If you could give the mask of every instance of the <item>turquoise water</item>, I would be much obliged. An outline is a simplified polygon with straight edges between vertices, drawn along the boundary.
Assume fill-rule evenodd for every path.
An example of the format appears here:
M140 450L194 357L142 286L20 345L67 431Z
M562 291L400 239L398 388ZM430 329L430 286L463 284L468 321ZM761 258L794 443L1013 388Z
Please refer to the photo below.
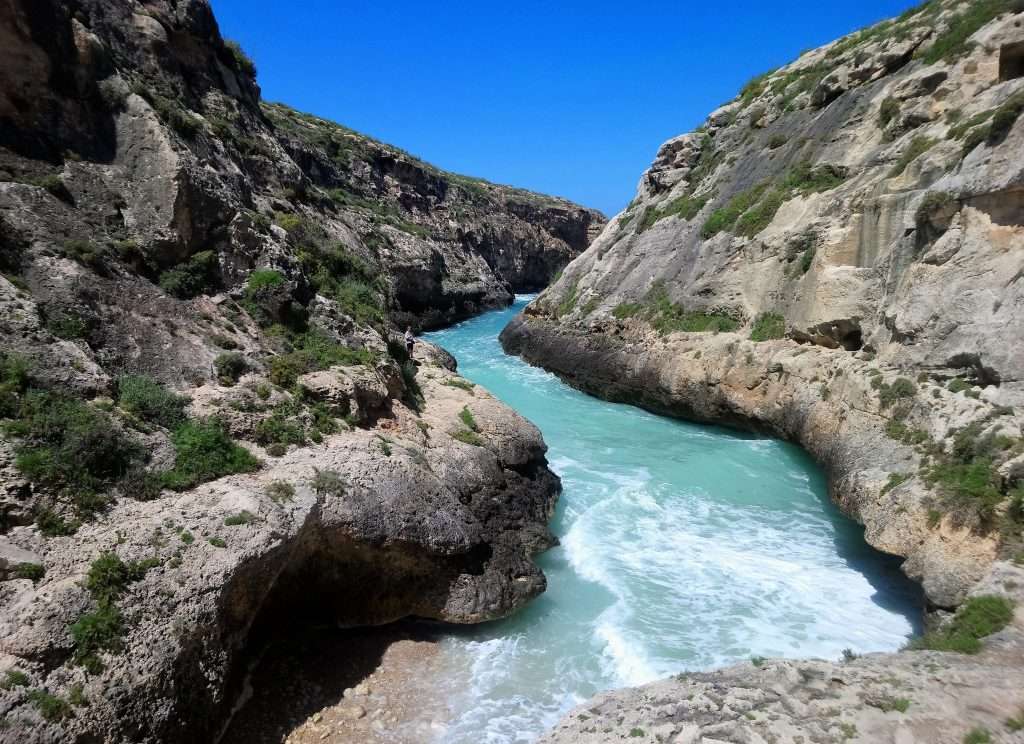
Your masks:
M548 591L513 618L457 631L443 642L449 671L440 683L452 716L442 740L454 744L532 741L571 707L603 689L648 682L684 670L698 670L760 656L839 658L846 647L856 652L895 650L914 632L920 605L919 591L898 572L897 564L866 547L860 527L841 516L828 500L824 474L801 449L781 441L667 419L625 405L606 403L571 389L554 376L503 353L496 336L529 298L519 297L515 305L425 336L457 356L460 374L481 385L535 423L543 432L552 469L561 476L564 489L552 526L562 544L538 558L548 578Z

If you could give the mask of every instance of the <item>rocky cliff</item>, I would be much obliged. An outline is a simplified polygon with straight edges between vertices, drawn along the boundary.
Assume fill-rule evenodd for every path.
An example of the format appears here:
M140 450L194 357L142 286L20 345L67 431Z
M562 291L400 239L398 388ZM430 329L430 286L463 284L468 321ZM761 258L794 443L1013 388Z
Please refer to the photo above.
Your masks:
M934 613L935 633L957 635L986 602L999 607L1000 622L976 624L979 636L1010 623L1010 628L989 641L981 657L919 651L836 664L809 662L764 662L602 696L574 711L545 742L649 740L678 742L873 741L1016 741L1022 616L1012 560L1020 561L1024 515L1024 356L1024 116L1024 10L1018 2L932 0L892 19L806 53L793 63L750 80L737 98L715 111L699 129L666 142L640 181L634 201L501 336L505 347L589 392L676 416L764 431L802 444L827 470L832 500L864 526L869 544L905 558L904 571L923 585L931 609L961 607L961 614ZM929 637L923 647L951 649Z
M699 130L666 142L640 182L635 200L503 336L506 346L589 391L672 414L764 430L801 443L828 469L834 501L867 527L867 540L884 551L907 557L905 572L922 583L933 604L953 608L997 556L1011 556L1020 549L1022 451L1020 406L1024 403L1024 283L1024 116L1024 72L1021 68L1024 16L1000 2L929 2L897 18L802 55L796 62L752 80L737 99L716 110Z
M586 246L604 218L569 202L450 174L333 123L261 101L253 64L237 46L223 40L206 0L138 2L6 0L0 3L0 574L0 741L214 741L238 699L246 666L266 637L312 621L373 625L412 615L468 624L506 615L543 590L545 579L530 557L552 542L546 525L558 490L538 430L456 374L452 358L424 343L410 356L391 330L396 324L437 325L510 301L512 292L539 288Z

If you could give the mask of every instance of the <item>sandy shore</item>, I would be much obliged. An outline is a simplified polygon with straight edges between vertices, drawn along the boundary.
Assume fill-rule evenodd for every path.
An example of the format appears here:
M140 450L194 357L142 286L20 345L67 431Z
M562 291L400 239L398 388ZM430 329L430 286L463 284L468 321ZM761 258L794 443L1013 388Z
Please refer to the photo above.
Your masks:
M271 643L251 677L251 695L235 716L220 744L428 744L443 735L450 713L437 682L444 673L438 642L441 635L428 627L411 624L398 624L382 628L349 630L311 629L295 637Z

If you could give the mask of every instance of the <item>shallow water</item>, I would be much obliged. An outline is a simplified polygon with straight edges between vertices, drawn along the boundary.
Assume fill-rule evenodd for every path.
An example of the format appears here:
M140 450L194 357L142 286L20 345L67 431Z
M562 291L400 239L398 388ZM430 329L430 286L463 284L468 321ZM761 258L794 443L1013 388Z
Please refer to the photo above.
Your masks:
M843 517L828 501L824 474L800 448L777 440L663 418L629 406L607 403L573 390L552 375L503 353L496 336L530 298L518 297L515 305L425 336L457 356L460 374L483 386L536 424L543 432L552 469L561 476L564 488L552 527L562 544L538 559L549 580L547 592L511 619L459 630L442 641L448 669L437 692L447 697L453 718L442 740L454 744L532 741L573 705L604 689L647 682L685 670L698 670L760 656L839 658L846 647L858 653L898 649L914 631L921 601L919 591L899 573L896 562L868 548L857 525Z

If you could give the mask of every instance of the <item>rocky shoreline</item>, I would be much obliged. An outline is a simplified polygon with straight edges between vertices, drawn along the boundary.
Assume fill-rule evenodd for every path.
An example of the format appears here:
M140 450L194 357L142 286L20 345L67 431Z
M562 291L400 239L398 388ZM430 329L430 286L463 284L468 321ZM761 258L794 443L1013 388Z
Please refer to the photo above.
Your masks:
M331 435L319 447L298 449L256 474L226 477L169 499L118 504L104 520L82 526L74 537L44 538L30 528L14 528L5 538L46 566L45 580L13 579L3 583L2 653L8 668L25 675L26 683L10 686L2 695L6 725L0 741L62 742L83 737L168 743L213 740L235 703L243 670L238 667L247 646L317 619L349 626L382 624L412 615L458 623L478 622L507 615L544 590L545 578L529 558L552 542L547 526L558 492L558 480L546 467L543 442L537 429L483 391L424 356L418 374L426 405L419 415L396 403L393 416L374 427ZM145 561L148 568L117 597L127 629L117 656L102 655L105 671L98 675L72 663L68 629L90 604L86 582L97 555L113 554L126 563ZM31 690L44 685L51 695L90 701L59 721L46 721L32 703ZM452 437L463 428L460 411L472 410L478 439L470 445ZM291 485L286 499L270 486L276 482Z

